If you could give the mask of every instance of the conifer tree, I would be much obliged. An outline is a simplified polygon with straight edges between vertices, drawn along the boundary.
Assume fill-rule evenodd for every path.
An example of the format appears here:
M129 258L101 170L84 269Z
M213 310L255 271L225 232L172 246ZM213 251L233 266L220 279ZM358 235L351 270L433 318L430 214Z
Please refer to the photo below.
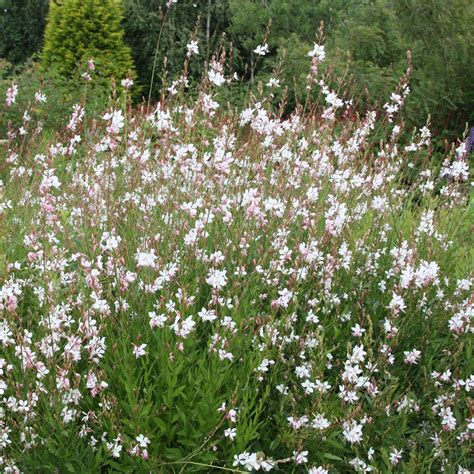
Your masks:
M4 58L14 64L20 64L24 62L41 48L48 7L48 0L0 0L0 58Z
M124 33L121 23L123 19L123 12L121 0L51 0L50 9L45 33L44 46L42 54L42 65L46 68L53 66L64 76L71 76L80 67L84 67L88 60L92 57L100 75L108 78L114 78L118 81L128 75L134 76L134 67L130 49L124 42Z

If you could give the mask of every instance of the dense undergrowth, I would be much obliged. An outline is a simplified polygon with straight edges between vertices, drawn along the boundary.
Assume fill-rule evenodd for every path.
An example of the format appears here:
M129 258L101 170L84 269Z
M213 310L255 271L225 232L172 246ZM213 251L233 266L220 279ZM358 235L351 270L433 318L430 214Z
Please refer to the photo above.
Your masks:
M321 90L318 101L299 106L293 114L282 119L270 96L278 81L270 81L242 112L227 108L221 92L232 77L221 62L212 62L194 100L181 91L186 79L178 80L159 104L135 110L129 106L127 87L107 111L85 119L86 101L76 105L63 129L44 135L37 118L51 105L39 90L34 107L17 111L23 126L11 129L0 155L0 462L5 472L241 472L257 470L284 472L468 472L472 437L472 344L470 320L473 313L472 237L473 209L467 156L463 143L441 162L431 159L429 127L422 128L405 144L399 111L409 90L405 77L380 114L369 111L362 118L351 114L351 104L340 91L330 90L317 72L325 50L315 44L307 87ZM17 92L12 84L4 113L14 113Z

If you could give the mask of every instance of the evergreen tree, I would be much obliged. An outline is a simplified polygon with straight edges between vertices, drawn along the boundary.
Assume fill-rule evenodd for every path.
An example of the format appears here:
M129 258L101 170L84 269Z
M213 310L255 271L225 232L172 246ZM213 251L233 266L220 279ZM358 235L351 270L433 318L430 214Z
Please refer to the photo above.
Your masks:
M0 58L7 59L10 63L17 64L23 63L34 53L40 50L42 41L48 8L48 0L0 0Z
M461 134L467 123L474 124L474 64L472 51L474 43L474 2L470 0L397 0L395 11L403 28L405 36L409 38L409 45L413 55L414 73L412 83L413 91L407 104L413 117L431 115L433 124L438 131L455 130L457 137Z
M130 49L124 42L124 32L121 25L123 18L123 12L120 0L53 0L50 5L50 10L45 35L44 48L42 54L42 65L46 68L53 65L63 76L71 76L78 67L83 67L89 58L93 58L98 71L102 76L119 80L130 74L134 76L134 68Z

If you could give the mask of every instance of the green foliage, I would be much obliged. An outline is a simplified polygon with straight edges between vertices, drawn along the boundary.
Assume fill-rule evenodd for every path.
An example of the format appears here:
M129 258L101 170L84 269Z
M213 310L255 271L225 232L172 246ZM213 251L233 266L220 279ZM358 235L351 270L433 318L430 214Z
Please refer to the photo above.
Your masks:
M81 103L87 103L87 109L86 113L88 118L94 116L99 110L103 110L109 100L111 90L104 83L95 79L90 82L83 79L78 72L66 78L53 65L45 72L38 63L31 60L16 68L9 64L0 64L0 90L3 94L13 81L18 85L19 93L15 103L11 108L5 110L0 121L0 139L6 136L8 128L18 128L22 125L23 119L21 111L28 110L29 115L36 121L40 122L43 129L49 133L54 134L64 123L70 115L74 104ZM35 94L38 90L46 96L46 103L43 107L35 101ZM3 75L2 71L7 71Z
M282 70L286 79L291 78L286 110L296 106L297 98L305 96L305 78L308 68L304 49L311 47L320 26L323 21L326 49L333 58L339 56L332 66L341 72L349 63L349 78L356 84L355 93L360 99L358 105L360 112L376 104L382 106L406 68L406 51L411 50L414 68L410 86L412 90L406 108L406 118L411 127L424 124L429 114L437 140L461 136L467 123L474 123L474 89L471 84L474 71L471 50L474 43L474 3L469 0L401 0L394 2L389 0L181 0L169 7L166 0L62 0L52 2L42 62L46 69L54 64L60 74L70 76L92 56L104 77L120 79L133 69L130 50L138 72L137 78L143 94L158 99L163 88L181 75L186 57L186 45L192 37L199 42L199 59L188 64L187 75L191 89L197 84L209 60L222 43L226 46L228 62L243 80L239 91L235 90L229 99L236 100L236 106L249 88L253 89L260 80L266 81L284 58L287 62ZM0 0L0 56L16 66L40 49L48 5L47 0ZM265 37L271 51L264 58L255 54L254 49Z
M304 60L303 45L311 46L320 22L324 21L327 50L334 56L340 50L339 60L332 66L339 70L345 68L349 59L349 72L356 86L354 95L364 99L358 102L361 111L377 103L380 107L393 90L406 67L406 51L412 50L414 72L410 86L413 91L408 101L406 117L411 126L423 124L429 114L437 133L462 135L466 122L474 122L474 92L471 79L474 75L471 50L474 43L474 4L468 0L456 0L452 2L433 0L417 1L413 0L387 1L343 0L335 2L317 1L312 2L282 1L231 0L231 38L237 49L236 55L241 74L250 69L249 79L253 81L265 76L284 55L289 62L284 65L285 76L294 78L294 89L290 91L290 105L293 97L304 96L304 78L309 68ZM267 41L270 47L270 54L262 60L255 60L253 49L261 42L269 23L272 29Z
M191 79L198 79L202 71L202 65L207 61L217 48L221 39L221 35L227 30L229 23L229 15L228 0L185 0L170 8L166 6L166 0L124 0L126 41L131 46L140 81L146 93L152 85L153 97L158 98L164 80L163 73L166 57L166 72L173 79L180 75L186 58L186 45L194 35L198 41L200 52L198 56L200 60L192 63L190 67ZM153 85L151 81L153 69L155 69Z
M381 103L389 94L405 67L406 50L411 50L414 70L410 85L412 90L406 108L407 120L412 124L421 124L430 114L436 134L454 132L461 135L467 122L474 122L474 92L472 85L474 66L472 59L472 46L474 42L474 4L468 0L455 0L448 2L440 0L400 0L396 2L381 0L370 2L360 0L351 2L346 8L339 11L339 20L335 30L329 32L328 46L349 52L351 59L351 69L360 90L367 87L371 101Z
M454 0L447 2L440 0L401 0L396 3L396 13L403 27L403 32L409 40L408 46L413 52L414 73L413 80L413 93L407 108L412 119L430 113L439 133L446 128L456 129L460 131L464 129L466 122L474 123L474 91L472 78L474 77L474 63L472 53L474 42L474 3L469 0Z
M3 58L14 64L20 64L24 62L41 48L42 40L48 8L48 0L0 0L0 58Z
M266 81L283 60L287 62L282 69L286 79L291 79L288 93L287 110L295 106L299 98L305 96L305 77L309 71L305 48L311 48L323 21L326 50L335 59L331 66L339 71L346 69L349 60L348 77L355 85L354 94L359 97L358 108L362 112L376 104L381 107L394 88L406 68L406 51L411 50L414 66L410 86L412 90L406 108L406 119L410 126L423 125L430 114L434 135L439 140L461 136L467 123L474 124L474 65L471 52L474 41L474 3L468 0L292 0L181 0L169 7L166 0L61 0L52 3L43 56L43 65L47 68L54 63L62 75L70 75L90 57L94 57L104 77L122 78L132 68L130 49L138 72L137 76L143 95L158 99L162 90L181 75L186 58L186 44L193 38L199 42L199 56L187 65L188 86L194 89L212 56L222 43L226 48L228 65L243 79L239 91L235 90L229 98L238 105L248 89L254 90L259 81ZM47 5L46 0L0 0L2 15L0 19L0 56L15 64L22 62L40 47ZM255 54L254 50L265 38L271 49L264 58Z
M46 69L52 66L56 67L59 73L67 77L74 73L77 68L84 68L88 60L92 57L103 77L119 80L128 75L134 77L132 60L130 48L123 41L124 32L121 26L123 12L120 0L64 0L58 3L52 1L45 34L45 43L41 58L42 65Z

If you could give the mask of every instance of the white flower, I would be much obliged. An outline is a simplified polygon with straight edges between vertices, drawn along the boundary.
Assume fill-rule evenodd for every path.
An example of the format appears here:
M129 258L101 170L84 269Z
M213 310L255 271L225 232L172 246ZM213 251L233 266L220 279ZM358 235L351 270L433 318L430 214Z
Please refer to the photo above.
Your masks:
M105 114L102 118L110 122L106 129L108 133L114 134L118 134L124 126L124 118L122 110L115 110L110 113Z
M367 463L361 459L356 457L350 461L349 460L349 464L353 466L355 471L359 473L363 473L370 472L372 471L372 467L367 465Z
M316 387L316 384L307 379L300 385L304 388L305 394L312 394L314 391Z
M296 452L298 451L293 451L293 458L296 464L302 464L308 462L308 460L307 455L309 454L308 451L304 451Z
M236 438L237 432L236 428L229 428L224 431L224 435L227 439L228 438L233 441Z
M149 312L149 316L150 320L149 322L150 328L158 327L160 328L164 327L165 323L166 323L167 319L166 315L164 314L157 315L156 313L152 311L153 312Z
M256 47L253 51L256 54L261 56L265 56L269 51L269 47L267 43L262 44L264 45L260 45Z
M402 454L403 450L398 450L394 448L390 454L390 462L393 466L394 465L398 464L402 457Z
M275 78L270 78L266 85L267 87L274 88L274 87L276 88L280 87L280 80Z
M203 308L198 314L202 321L206 321L211 322L217 319L217 316L215 310L210 310Z
M324 416L319 414L315 417L311 423L311 425L314 429L321 430L321 431L327 429L330 425L330 423L328 419Z
M309 187L311 188L308 188L306 195L309 201L314 202L316 202L318 198L319 194L318 188L314 187Z
M404 351L404 355L405 357L404 361L406 364L410 364L412 365L417 364L418 361L421 356L421 352L416 349L411 350L413 351Z
M445 431L451 431L455 429L457 424L457 422L453 415L452 409L449 407L445 408L441 408L440 413L440 417L441 415L442 419L441 423Z
M314 43L313 51L312 49L308 54L308 56L314 58L318 61L320 62L324 61L325 57L325 54L324 45L320 45L316 43Z
M348 442L352 444L356 444L362 441L363 436L362 433L362 424L359 424L354 420L350 422L343 422L343 436Z
M6 100L5 102L7 107L9 107L14 103L16 102L16 98L18 93L18 85L14 83L8 89L6 93Z
M192 57L190 56L195 55L199 54L199 49L198 42L194 40L193 40L186 46L187 50L187 57Z
M42 93L39 91L38 90L35 94L35 101L41 103L45 103L47 100L46 96Z
M279 295L279 298L275 300L275 303L279 306L284 307L282 308L287 308L290 302L293 298L294 297L294 293L286 288L283 289L278 291Z
M143 435L144 434L139 434L136 438L136 440L141 448L146 448L150 442L149 438Z
M188 316L182 323L181 332L182 337L186 337L189 334L194 330L195 322L192 316Z
M154 249L153 249L149 252L139 252L136 258L138 267L154 267L157 257L155 256Z
M355 337L362 337L362 335L367 331L358 324L355 325L355 326L351 328L352 335Z
M225 83L225 78L222 72L222 65L215 61L213 61L211 65L211 67L208 72L208 77L210 81L211 82L215 85L219 87Z
M134 83L132 79L130 78L126 78L121 80L121 86L125 88L126 89L130 89L133 85Z
M398 295L395 293L393 293L391 303L390 301L389 308L397 313L401 311L405 311L406 305L403 299L400 295Z
M123 448L123 446L116 441L117 442L111 443L107 442L106 445L108 450L110 451L113 458L119 458L120 456L120 454Z
M137 358L144 356L146 353L145 349L147 346L147 344L142 344L139 346L136 345L132 343L133 349L133 355Z
M321 466L317 467L312 467L308 470L308 474L329 474L329 471Z
M121 236L117 236L112 232L104 232L101 239L100 248L103 250L111 252L112 251L117 249L122 240Z
M226 284L227 283L227 279L226 270L220 270L216 269L212 268L214 269L209 270L208 275L206 281L212 288L219 290L223 288Z

